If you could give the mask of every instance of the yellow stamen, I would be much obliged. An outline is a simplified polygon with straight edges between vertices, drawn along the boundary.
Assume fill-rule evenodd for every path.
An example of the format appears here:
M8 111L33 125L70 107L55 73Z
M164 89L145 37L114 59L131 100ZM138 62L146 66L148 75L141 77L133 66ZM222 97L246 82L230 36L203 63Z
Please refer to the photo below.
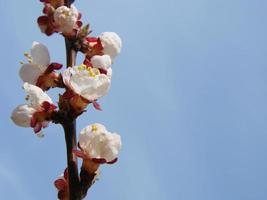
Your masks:
M95 132L97 131L97 125L93 124L92 126L92 130L90 131Z
M81 71L87 69L87 66L84 64L82 64L78 66L78 70Z
M94 78L95 77L100 74L100 71L96 68L87 67L85 64L82 64L78 66L78 70L81 71L86 70L87 71L89 76Z
M29 53L25 52L24 55L27 59L29 63L32 63L32 57Z

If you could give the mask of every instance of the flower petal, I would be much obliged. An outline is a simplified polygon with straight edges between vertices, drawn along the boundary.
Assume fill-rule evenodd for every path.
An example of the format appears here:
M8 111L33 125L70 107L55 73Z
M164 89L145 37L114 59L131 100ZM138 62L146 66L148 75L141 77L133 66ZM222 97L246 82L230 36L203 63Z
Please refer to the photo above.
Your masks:
M91 101L96 100L105 95L106 95L110 87L110 80L107 75L101 74L94 78L88 78L86 82L85 80L82 84L85 84L83 88L80 87L82 86L75 85L75 88L79 87L81 89L80 94L86 99Z
M31 123L31 119L33 114L35 111L36 110L29 106L25 104L24 105L20 105L16 107L12 113L11 118L14 123L19 126L24 127L30 127Z
M118 54L119 54L121 50L122 44L121 38L114 32L102 32L99 37L101 41L101 43L104 49L103 48L103 53L109 55L113 61Z
M50 57L49 52L46 46L40 43L35 41L36 42L33 42L31 50L31 54L33 61L33 63L37 64L44 68L43 71L45 71L45 70L50 63Z
M121 139L119 135L115 133L112 133L108 132L104 126L96 123L88 126L84 128L81 132L79 136L79 143L81 148L94 162L107 163L113 163L117 157L120 149L121 149Z
M103 56L95 55L97 56L93 56L91 59L91 62L93 66L93 67L97 68L101 68L106 70L110 68L112 63L111 59L109 55L101 55Z
M23 88L27 94L27 98L29 102L29 106L30 106L36 109L37 110L41 108L43 103L44 102L46 101L52 104L52 101L50 97L38 87L30 84L28 83L24 83Z
M27 82L33 85L35 85L36 84L39 77L43 72L37 65L33 64L23 64L19 72L19 74L21 78L24 82Z

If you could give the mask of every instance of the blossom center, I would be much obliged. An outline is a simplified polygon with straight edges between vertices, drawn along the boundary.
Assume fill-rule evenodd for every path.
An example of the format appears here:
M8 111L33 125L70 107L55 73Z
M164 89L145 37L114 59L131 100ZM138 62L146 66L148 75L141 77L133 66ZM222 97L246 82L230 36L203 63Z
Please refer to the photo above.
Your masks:
M97 129L97 125L93 124L92 127L91 131L94 132L96 132L98 128Z
M89 76L95 78L98 74L99 76L100 72L99 69L90 67L88 67L84 64L83 64L79 66L78 65L78 70L81 71L86 70L87 71Z
M33 62L32 57L29 53L25 52L24 55L27 59L29 63L32 63Z

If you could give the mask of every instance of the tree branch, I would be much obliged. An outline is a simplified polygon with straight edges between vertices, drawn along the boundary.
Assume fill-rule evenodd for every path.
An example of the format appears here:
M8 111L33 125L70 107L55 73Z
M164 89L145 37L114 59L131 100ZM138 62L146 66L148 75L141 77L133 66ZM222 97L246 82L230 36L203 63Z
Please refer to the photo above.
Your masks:
M64 128L66 145L67 152L68 178L68 186L69 200L80 200L81 198L79 182L79 178L77 161L77 157L73 154L73 150L77 149L76 128L76 120L71 117L70 118L65 120L62 124L63 128ZM73 50L72 46L72 42L65 38L66 54L66 61L67 67L71 67L75 65L77 52ZM66 0L64 2L66 6L70 7L72 1Z

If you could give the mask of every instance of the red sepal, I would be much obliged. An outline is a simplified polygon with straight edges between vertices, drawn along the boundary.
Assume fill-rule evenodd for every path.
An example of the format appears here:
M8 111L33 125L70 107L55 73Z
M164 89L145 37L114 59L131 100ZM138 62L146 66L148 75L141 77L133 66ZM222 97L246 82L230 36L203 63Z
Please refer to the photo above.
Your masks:
M106 159L102 158L98 159L99 158L92 158L92 161L98 164L103 164L107 163Z
M100 105L100 103L99 105L96 101L92 101L92 103L95 109L101 111L102 111L102 109Z
M46 73L51 73L52 71L61 69L63 65L59 63L51 63L47 68L45 72Z
M92 64L89 59L86 58L83 63L84 64L88 67L92 67Z
M75 96L75 94L71 89L70 91L69 89L65 91L62 96L64 99L70 99Z
M115 158L115 159L109 162L106 163L108 164L113 164L117 162L118 160L118 158Z
M94 37L88 37L86 38L87 42L97 42L98 38Z
M54 183L55 187L59 190L64 190L67 186L67 185L66 181L61 178L59 179L57 179Z
M46 16L40 16L39 18L38 16L37 23L40 25L38 26L43 26L48 24L49 20L50 19Z
M98 69L100 73L100 74L104 74L107 75L107 70L106 70L102 68L98 68Z

